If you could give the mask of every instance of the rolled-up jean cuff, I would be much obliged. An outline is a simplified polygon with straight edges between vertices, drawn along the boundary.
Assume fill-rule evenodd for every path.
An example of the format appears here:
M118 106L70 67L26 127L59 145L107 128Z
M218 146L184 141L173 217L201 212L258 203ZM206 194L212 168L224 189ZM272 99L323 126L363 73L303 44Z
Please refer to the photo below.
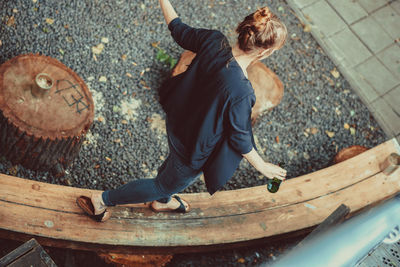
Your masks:
M104 191L102 194L103 201L106 206L115 206L115 204L113 204L110 200L109 195L109 191Z

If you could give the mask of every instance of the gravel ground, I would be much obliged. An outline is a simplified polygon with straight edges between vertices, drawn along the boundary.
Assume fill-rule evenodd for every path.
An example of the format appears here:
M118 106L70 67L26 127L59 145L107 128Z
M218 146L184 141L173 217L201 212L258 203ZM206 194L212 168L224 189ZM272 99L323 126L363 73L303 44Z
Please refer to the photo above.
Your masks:
M68 170L68 174L63 179L55 179L48 172L29 171L20 166L14 166L4 158L0 158L0 172L36 180L87 188L102 189L113 188L136 178L153 177L168 152L164 123L165 116L157 100L156 89L169 74L170 67L156 60L157 49L153 47L155 43L176 59L183 50L174 43L164 22L156 0L144 1L113 0L107 1L95 0L89 1L23 0L19 1L1 0L0 5L0 64L18 55L26 53L39 53L56 58L72 69L83 78L91 90L95 103L95 121L79 156ZM284 162L288 173L288 178L295 177L329 166L333 157L340 149L353 145L373 147L385 141L386 137L370 113L313 38L301 24L284 0L275 0L269 5L288 27L290 37L285 47L263 62L278 74L285 86L285 95L279 106L261 116L253 129L259 150L264 158L274 163ZM213 1L180 1L174 0L173 3L184 22L196 27L219 29L234 41L234 30L240 18L264 5L265 1L250 0ZM229 190L265 184L266 180L247 163L243 161L234 176L224 189ZM251 265L250 260L243 263L227 252L226 258L217 265ZM196 192L205 191L204 183L199 180L184 192ZM175 266L199 266L184 258ZM257 250L258 255L266 255L259 250L268 249L264 247ZM215 261L215 255L208 258Z

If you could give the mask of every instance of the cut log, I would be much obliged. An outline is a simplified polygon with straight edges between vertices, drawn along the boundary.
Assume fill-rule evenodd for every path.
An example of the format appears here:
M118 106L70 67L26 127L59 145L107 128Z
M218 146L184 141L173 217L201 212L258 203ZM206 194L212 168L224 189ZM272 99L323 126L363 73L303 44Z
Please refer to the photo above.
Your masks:
M356 145L354 145L343 149L338 152L334 159L334 163L336 164L351 158L368 150L368 148L362 146Z
M75 73L57 60L46 56L29 54L15 57L0 66L0 154L4 155L14 164L20 164L29 169L38 170L55 170L56 174L63 175L63 169L69 165L79 152L83 140L93 121L94 113L94 105L90 92L81 78Z

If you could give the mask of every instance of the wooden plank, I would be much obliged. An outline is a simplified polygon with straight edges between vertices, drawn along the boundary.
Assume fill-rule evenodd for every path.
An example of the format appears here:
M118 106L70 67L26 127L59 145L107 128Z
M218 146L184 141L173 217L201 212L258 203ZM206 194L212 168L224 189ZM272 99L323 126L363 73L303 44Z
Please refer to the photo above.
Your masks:
M330 194L306 201L278 208L269 208L246 214L200 218L172 218L156 219L144 216L140 219L134 209L131 213L130 208L122 207L115 208L116 212L110 220L101 224L88 220L86 216L81 213L68 213L35 207L27 208L16 203L2 202L0 206L1 210L0 227L4 229L46 237L75 241L116 245L139 246L185 246L206 245L237 242L285 233L312 226L321 223L336 207L338 203L346 203L353 211L380 200L384 196L389 197L395 194L400 190L398 171L397 178L389 177L382 174L375 175L354 185ZM80 231L75 231L78 224Z
M19 267L29 266L46 267L57 267L53 260L49 256L46 252L35 239L31 239L17 248L0 259L0 266Z
M274 236L312 227L320 223L342 203L346 204L353 212L392 196L400 191L400 169L388 177L380 172L379 165L391 152L399 152L398 143L393 139L354 158L320 171L284 182L277 194L268 194L265 186L221 192L210 198L207 193L181 195L191 203L192 210L189 214L155 213L142 204L124 206L112 208L113 217L105 223L96 223L89 220L75 204L76 197L80 195L90 195L91 190L48 184L4 175L0 175L0 228L15 233L37 236L42 241L56 246L59 239L62 247L85 249L86 244L93 248L100 244L110 251L123 247L140 248L160 248L171 249L180 247L182 252L191 247L205 247L213 245L234 243Z

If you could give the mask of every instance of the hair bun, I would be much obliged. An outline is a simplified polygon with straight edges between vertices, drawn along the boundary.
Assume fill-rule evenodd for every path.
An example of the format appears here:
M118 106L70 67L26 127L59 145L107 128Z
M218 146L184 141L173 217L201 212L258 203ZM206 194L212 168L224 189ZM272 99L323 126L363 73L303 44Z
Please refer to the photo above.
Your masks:
M260 9L259 9L254 13L254 17L256 21L258 21L262 23L265 23L272 18L273 14L268 7L264 7Z

